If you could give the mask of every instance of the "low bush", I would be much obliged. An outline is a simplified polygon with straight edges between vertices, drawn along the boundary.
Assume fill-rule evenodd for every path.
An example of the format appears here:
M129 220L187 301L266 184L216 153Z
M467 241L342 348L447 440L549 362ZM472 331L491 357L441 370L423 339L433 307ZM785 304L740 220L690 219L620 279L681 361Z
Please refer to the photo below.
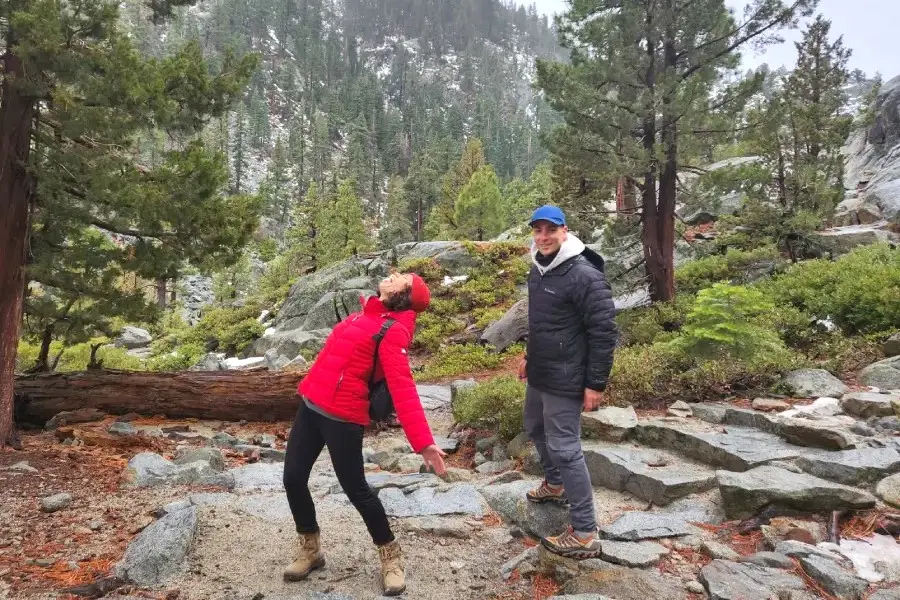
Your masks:
M833 262L821 259L796 264L783 274L759 286L777 305L790 306L817 319L831 319L846 335L877 334L894 330L900 327L900 251L885 242L858 248Z
M756 269L769 264L776 265L783 262L777 249L773 246L765 246L747 251L733 248L729 248L724 254L717 254L684 263L676 269L675 276L676 287L680 293L693 294L718 282L726 282L736 284L749 282Z
M261 311L260 307L255 303L250 302L242 307L234 308L214 308L205 312L197 325L186 333L182 343L203 345L207 351L218 351L231 355L239 353L262 335L265 329L257 319Z
M526 385L513 376L502 376L478 384L471 388L460 391L454 403L453 414L457 422L468 426L496 429L503 438L511 439L523 430L523 409Z
M442 347L430 358L422 370L416 373L416 379L423 381L433 380L497 368L503 361L512 356L522 353L524 349L521 344L515 344L502 353L494 352L486 346L478 344L456 344Z
M146 368L141 359L128 354L126 349L111 346L107 338L97 338L88 342L72 345L64 348L62 342L54 342L50 344L50 366L62 350L61 356L55 370L59 372L73 372L86 370L90 361L91 349L91 344L105 344L98 349L96 357L103 367L110 369L140 371ZM32 368L35 364L40 351L40 345L20 341L17 354L17 370L24 371Z
M766 356L777 360L786 356L787 350L782 340L766 318L775 307L758 289L718 283L698 293L680 335L668 342L671 347L682 356L709 360L715 358L756 361Z
M659 341L664 341L675 336L685 321L694 301L694 296L683 294L678 296L671 302L659 303L649 306L623 311L617 314L616 321L619 332L621 345L628 346L640 344L649 344Z

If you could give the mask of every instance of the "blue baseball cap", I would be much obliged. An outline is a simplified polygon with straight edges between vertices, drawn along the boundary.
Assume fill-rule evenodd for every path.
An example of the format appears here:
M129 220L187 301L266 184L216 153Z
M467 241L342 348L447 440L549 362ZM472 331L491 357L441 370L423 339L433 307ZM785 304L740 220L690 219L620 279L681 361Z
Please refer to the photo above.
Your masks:
M543 220L548 221L557 225L566 225L566 220L564 212L559 207L550 205L545 205L538 208L533 212L529 225L533 225L536 221Z

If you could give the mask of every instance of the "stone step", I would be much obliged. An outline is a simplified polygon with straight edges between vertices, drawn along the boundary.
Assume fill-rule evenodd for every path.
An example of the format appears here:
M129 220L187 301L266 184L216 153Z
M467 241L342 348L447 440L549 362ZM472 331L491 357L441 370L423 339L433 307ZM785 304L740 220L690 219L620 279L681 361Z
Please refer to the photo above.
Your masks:
M890 475L900 472L900 452L892 448L866 448L833 452L825 452L815 455L801 457L796 464L804 471L815 476L842 484L856 486L872 485Z
M686 460L664 451L627 445L586 441L581 444L593 486L601 486L617 491L625 491L643 500L662 506L682 497L712 489L716 484L715 472L706 466Z
M740 472L775 461L792 460L810 452L802 447L790 444L778 436L755 428L735 426L718 427L705 423L680 419L661 419L640 423L636 429L637 440L647 446L669 450L702 463Z
M823 407L824 411L790 410L779 414L775 414L723 404L702 404L693 406L694 415L704 421L710 423L753 428L763 432L775 435L794 445L832 450L852 449L864 445L860 437L850 430L856 422L852 417L838 414L840 409L836 401L832 400L833 406L829 411L827 402Z
M863 509L875 507L876 498L865 491L832 482L802 473L796 473L774 466L761 466L745 472L718 471L718 477L725 513L730 519L741 519L751 517L759 510L769 505L813 512L849 509Z

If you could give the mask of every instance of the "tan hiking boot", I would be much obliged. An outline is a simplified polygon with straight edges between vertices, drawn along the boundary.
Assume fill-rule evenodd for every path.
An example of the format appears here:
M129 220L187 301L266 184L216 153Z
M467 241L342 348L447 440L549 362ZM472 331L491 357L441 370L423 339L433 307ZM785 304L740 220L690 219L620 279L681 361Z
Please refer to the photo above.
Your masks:
M585 539L576 534L570 526L566 531L557 536L553 536L541 539L542 545L548 550L561 556L579 559L596 558L601 556L601 545L598 534L594 532Z
M401 560L401 548L398 542L395 540L382 546L378 546L379 555L381 560L383 585L385 596L393 596L401 594L406 589L404 573Z
M287 568L284 573L284 581L300 581L306 579L313 570L324 567L325 563L324 555L321 549L320 540L320 534L318 533L298 534L296 545L296 559Z
M563 486L553 487L545 479L541 485L534 489L527 492L526 495L527 500L534 503L546 503L548 502L563 505L568 505L568 501Z

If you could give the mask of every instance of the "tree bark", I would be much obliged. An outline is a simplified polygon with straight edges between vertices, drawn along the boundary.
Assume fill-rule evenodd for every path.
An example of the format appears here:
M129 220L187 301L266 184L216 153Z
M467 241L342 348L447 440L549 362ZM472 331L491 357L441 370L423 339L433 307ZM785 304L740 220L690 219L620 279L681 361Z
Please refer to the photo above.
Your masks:
M20 417L25 423L41 426L59 412L88 408L94 408L112 414L136 413L149 416L162 415L172 418L195 418L234 421L283 421L293 419L298 407L297 384L303 378L304 372L270 372L266 370L232 371L189 371L170 373L95 370L90 372L23 375L15 380L16 393L26 399Z
M167 303L167 278L156 278L156 288L157 304L159 308L165 310Z
M7 40L7 51L0 61L2 76L0 108L0 448L13 442L13 396L15 364L25 289L25 271L29 226L29 206L33 189L32 181L27 169L34 115L34 100L21 92L20 85L26 76L23 64L13 50L15 40Z

